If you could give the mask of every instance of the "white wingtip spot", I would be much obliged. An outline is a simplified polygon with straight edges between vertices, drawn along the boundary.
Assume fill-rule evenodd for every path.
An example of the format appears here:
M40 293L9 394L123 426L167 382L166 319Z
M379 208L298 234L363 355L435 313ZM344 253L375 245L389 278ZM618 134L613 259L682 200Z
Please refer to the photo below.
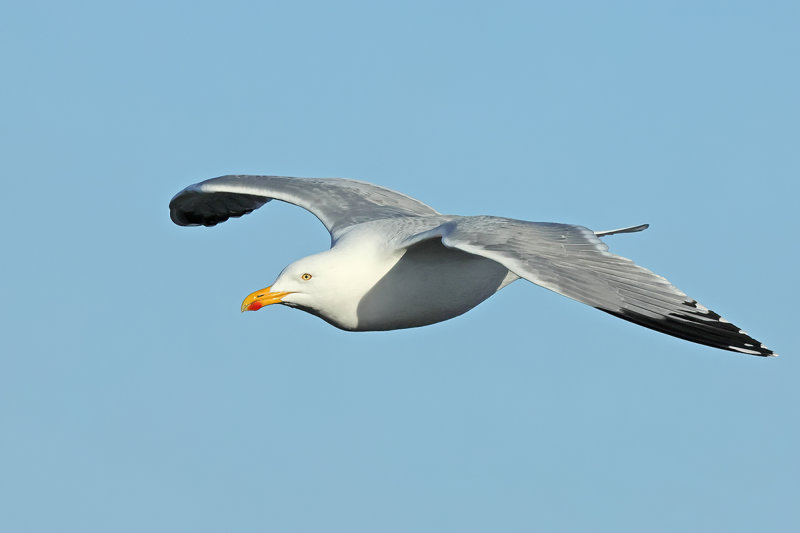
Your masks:
M739 352L754 355L761 355L760 351L746 349L744 348L733 346L729 346L730 349Z
M778 354L773 352L769 354L768 353L768 357L777 357L780 355ZM765 345L761 344L760 347L765 350L770 350Z

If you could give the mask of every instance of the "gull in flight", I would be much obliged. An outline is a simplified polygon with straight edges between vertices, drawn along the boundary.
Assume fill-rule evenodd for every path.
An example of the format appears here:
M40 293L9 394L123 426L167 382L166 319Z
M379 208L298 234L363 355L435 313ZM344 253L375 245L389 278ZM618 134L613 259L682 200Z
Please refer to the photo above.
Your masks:
M432 324L461 315L520 278L639 325L692 342L746 354L771 357L775 353L737 327L682 292L665 279L621 256L610 253L601 237L644 230L646 225L597 232L577 225L525 221L501 217L444 215L414 198L377 185L348 179L229 175L194 184L179 192L169 203L171 219L180 226L211 226L249 213L275 198L302 207L316 216L331 233L331 248L288 265L270 287L251 293L242 304L241 311L254 311L271 304L281 304L307 311L344 330L358 331L402 329Z

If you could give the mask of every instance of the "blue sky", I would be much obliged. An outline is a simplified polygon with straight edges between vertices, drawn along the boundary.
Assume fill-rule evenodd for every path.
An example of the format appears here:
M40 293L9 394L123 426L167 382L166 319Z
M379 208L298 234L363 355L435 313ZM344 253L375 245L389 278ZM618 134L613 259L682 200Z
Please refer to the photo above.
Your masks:
M4 240L0 373L0 531L330 532L483 531L795 531L800 527L797 304L800 87L797 2L604 2L403 2L146 2L30 2L5 5L0 23ZM517 282L463 317L430 327L385 333L344 333L312 316L282 307L240 314L242 297L269 284L287 263L328 246L328 234L312 215L277 201L247 217L211 229L174 227L166 203L178 190L193 182L227 173L352 177L401 190L447 213L482 214L581 224L597 230L650 222L647 232L607 238L611 249L655 271L783 355L771 361L702 347L640 328L524 282Z

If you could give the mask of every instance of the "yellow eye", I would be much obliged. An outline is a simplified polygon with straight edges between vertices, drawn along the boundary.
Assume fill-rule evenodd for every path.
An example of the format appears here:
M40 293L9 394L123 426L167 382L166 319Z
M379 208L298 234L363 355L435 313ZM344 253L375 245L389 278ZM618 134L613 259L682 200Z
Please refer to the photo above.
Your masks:
M311 279L312 277L312 275L308 273L305 273L301 275L301 279L306 281Z

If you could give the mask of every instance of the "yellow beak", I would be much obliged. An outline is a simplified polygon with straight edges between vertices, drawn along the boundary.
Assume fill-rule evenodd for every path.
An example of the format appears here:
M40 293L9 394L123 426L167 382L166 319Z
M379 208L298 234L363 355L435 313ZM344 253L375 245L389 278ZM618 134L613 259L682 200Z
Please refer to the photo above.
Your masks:
M270 292L271 287L266 288L249 294L242 303L241 307L241 311L256 311L265 306L282 302L282 298L291 293L292 292Z

